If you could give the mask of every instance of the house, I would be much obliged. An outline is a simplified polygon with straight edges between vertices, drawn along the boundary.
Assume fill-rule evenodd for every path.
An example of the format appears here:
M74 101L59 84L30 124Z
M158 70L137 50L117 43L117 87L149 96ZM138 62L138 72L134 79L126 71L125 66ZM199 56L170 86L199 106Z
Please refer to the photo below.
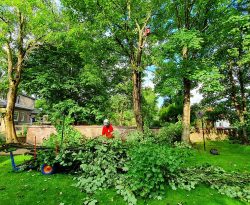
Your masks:
M16 101L14 115L14 121L16 125L31 124L34 120L34 119L36 112L34 107L35 105L35 98L22 94L17 96ZM7 101L3 97L0 97L0 131L5 131L4 114L5 116Z
M227 120L217 120L214 125L215 128L220 129L230 128L230 122Z

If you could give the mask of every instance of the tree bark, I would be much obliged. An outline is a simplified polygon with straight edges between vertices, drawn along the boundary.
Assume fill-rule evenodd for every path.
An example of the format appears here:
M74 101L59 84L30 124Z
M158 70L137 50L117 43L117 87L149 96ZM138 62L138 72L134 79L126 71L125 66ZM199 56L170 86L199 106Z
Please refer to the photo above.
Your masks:
M241 95L241 110L240 114L242 115L239 116L240 120L241 125L242 123L243 138L243 142L245 143L249 143L248 136L247 138L247 133L245 123L245 114L247 111L246 103L245 88L244 84L243 75L241 68L240 67L239 74L240 91Z
M191 112L190 105L190 99L191 81L189 79L185 78L183 78L184 92L184 97L183 110L182 123L183 127L182 134L182 141L189 143L190 143L190 110Z
M6 137L6 142L9 143L16 143L18 142L15 128L14 121L14 111L16 99L17 91L16 87L13 84L9 89L7 97L7 103L5 119L6 133L7 139Z
M231 86L231 99L234 106L241 125L243 134L242 139L244 143L249 143L248 136L247 138L247 133L245 125L245 120L244 113L246 112L245 99L244 86L240 75L239 78L240 83L241 101L241 105L238 103L236 94L237 92L236 83L234 79L233 72L233 65L232 60L229 64L229 70L228 75L229 73L229 78Z
M182 133L182 141L189 143L190 143L190 114L191 110L190 103L191 83L191 82L192 81L185 77L183 77L184 96L183 108L182 123L183 128ZM185 45L182 50L182 53L183 61L188 61L188 49Z
M19 22L18 26L17 47L17 61L15 65L14 64L13 54L14 52L11 47L11 43L7 42L6 46L7 50L8 68L8 86L9 88L7 98L7 102L5 119L6 127L6 142L9 143L16 143L18 142L15 128L14 119L14 112L17 93L18 87L21 79L21 75L23 67L23 63L25 56L26 51L25 51L23 47L24 31L24 17L18 9L17 12Z
M138 130L143 132L143 121L141 107L142 100L141 83L141 72L134 69L133 70L132 76L133 88L133 106L136 123L137 127L137 131Z

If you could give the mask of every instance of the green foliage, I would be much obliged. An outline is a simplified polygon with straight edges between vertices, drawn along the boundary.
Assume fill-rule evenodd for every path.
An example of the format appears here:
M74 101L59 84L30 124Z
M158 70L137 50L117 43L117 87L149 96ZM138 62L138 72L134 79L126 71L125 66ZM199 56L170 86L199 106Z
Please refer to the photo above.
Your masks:
M244 123L240 122L236 120L236 121L233 122L231 126L235 129L234 132L234 136L230 136L230 139L236 142L241 143L245 143L243 139L243 132L245 131L247 135L248 140L250 140L250 113L248 112L247 111L244 115L244 119L245 119Z
M5 138L6 138L4 134L0 132L0 145L5 143Z
M58 134L53 134L46 140L44 140L43 145L47 147L55 148L57 146L63 146L60 148L63 148L79 146L83 143L84 143L86 139L82 135L82 134L73 127L71 126L65 126L64 130L63 131L63 140L62 137L62 128L60 127L57 131Z
M138 143L139 142L143 141L144 137L144 134L142 132L136 131L132 131L131 133L130 131L126 137L126 142L130 144Z
M152 88L145 88L143 91L143 100L142 107L144 122L145 126L151 127L155 126L159 126L158 111L157 102L157 98L158 98L156 94Z
M138 132L130 133L131 136L127 142L123 142L119 139L112 139L100 138L86 141L79 146L72 149L72 143L69 148L65 146L63 150L56 156L54 150L44 152L40 155L43 160L43 163L54 164L59 164L72 172L77 173L75 180L77 180L76 186L78 187L88 194L90 198L86 198L85 202L86 204L96 202L92 195L99 190L116 187L117 193L123 196L124 200L128 202L128 204L136 204L137 197L149 198L156 198L160 199L165 190L165 186L169 179L169 175L177 171L190 153L189 149L183 146L170 147L165 145L155 143L153 137L152 133L147 132L147 136L144 135ZM53 146L54 141L50 142Z
M172 144L177 141L181 141L182 127L182 123L179 119L179 121L175 123L170 123L165 126L166 127L161 128L159 132L156 136L156 141L160 142L158 143L170 144L168 145Z
M200 32L196 30L194 30L180 29L173 34L170 39L170 42L166 44L166 49L171 51L175 49L180 51L184 48L192 50L198 50L201 48L201 44L205 41L200 37Z
M144 198L155 198L160 199L163 195L165 190L165 186L169 178L168 177L171 173L175 173L189 154L187 149L171 148L165 145L163 145L147 142L133 147L128 151L128 155L130 159L126 164L128 171L126 175L126 181L127 185L134 194Z
M189 191L195 188L198 184L202 183L207 184L213 189L217 189L219 193L224 194L232 198L236 198L245 201L250 202L250 190L249 185L250 181L250 177L249 173L244 174L240 174L236 172L230 172L232 173L225 172L222 168L209 165L204 165L204 166L188 168L176 173L174 177L170 181L170 186L174 189L179 188L189 190Z
M104 112L114 112L114 110L108 110L110 97L117 91L117 83L123 84L127 79L126 68L118 70L112 68L116 62L116 56L106 50L111 50L109 43L104 44L103 40L92 42L90 31L83 30L83 26L79 26L78 24L72 23L72 28L63 33L57 39L59 42L56 42L45 44L33 52L26 64L26 69L24 73L24 80L22 84L22 88L31 94L35 94L44 100L45 103L40 104L46 114L53 112L53 107L57 104L63 101L71 100L80 107L85 108L76 112L77 118L77 122L87 124L100 123L104 116ZM64 42L61 46L61 42Z
M75 185L89 194L94 194L96 191L101 190L108 188L115 187L121 173L125 171L124 163L128 160L127 157L126 151L120 140L113 139L113 140L106 141L106 139L97 139L95 140L91 140L84 144L84 150L82 151L72 153L73 161L77 161L80 162L80 169L78 173L81 176L74 178L79 182Z
M163 123L167 122L171 122L173 123L178 121L178 115L179 117L182 113L183 106L179 104L171 103L173 104L169 104L167 107L163 106L160 111L159 113L160 119Z
M131 100L128 95L124 94L116 94L111 97L109 101L110 101L110 107L107 108L108 115L107 113L107 115L109 119L114 123L112 124L123 126L131 126L135 124L134 113L133 115L132 106Z

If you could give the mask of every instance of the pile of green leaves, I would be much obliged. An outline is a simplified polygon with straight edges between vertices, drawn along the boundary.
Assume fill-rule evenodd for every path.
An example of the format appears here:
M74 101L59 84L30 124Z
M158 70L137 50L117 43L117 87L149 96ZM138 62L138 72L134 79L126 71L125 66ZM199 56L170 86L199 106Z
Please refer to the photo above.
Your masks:
M174 174L171 178L170 183L171 188L175 190L178 188L182 189L189 190L195 189L196 186L201 183L209 185L212 189L217 189L219 193L227 195L227 196L245 201L250 202L250 173L241 173L233 172L229 173L219 167L215 167L210 165L204 165L197 167L193 167L180 170Z
M126 178L127 185L134 194L141 197L146 198L160 198L164 195L165 191L165 187L168 182L170 176L178 170L185 160L190 153L188 149L170 147L165 145L157 144L149 142L145 142L147 143L142 143L138 146L134 146L128 150L128 154L130 159L126 164L127 169Z
M138 197L146 199L152 198L161 199L165 194L166 186L170 185L173 190L178 188L190 190L193 189L199 184L207 184L221 193L234 198L249 201L249 188L250 178L248 174L226 173L223 169L210 166L205 166L190 168L186 168L184 162L192 153L190 147L182 143L172 143L174 144L161 143L149 133L146 136L137 132L130 133L129 140L125 142L118 137L112 139L108 139L101 137L94 139L85 141L80 145L74 147L70 146L65 147L56 155L54 150L43 152L41 156L44 162L50 164L58 164L71 173L75 174L76 186L80 188L87 196L84 200L84 204L89 204L93 205L99 202L94 197L95 193L104 189L115 188L118 194L122 196L127 203L131 205L136 205ZM75 141L73 137L71 141Z
M59 146L62 148L73 147L80 146L84 143L86 139L82 136L80 132L75 129L71 126L67 126L64 128L61 127L57 129L57 134L53 134L46 140L44 140L43 144L45 147L49 147L56 148L54 147ZM62 135L63 133L63 137Z
M115 188L118 194L122 195L124 199L129 204L136 204L136 197L149 198L161 198L164 194L165 188L170 178L181 166L191 151L185 147L174 147L163 145L156 143L152 140L152 136L143 138L140 134L135 132L136 136L132 137L130 141L124 142L119 138L112 139L100 138L85 141L79 147L66 146L56 155L54 150L47 151L40 154L43 163L52 164L58 164L67 170L71 170L71 173L77 174L75 180L77 181L76 186L89 195L85 200L85 204L94 204L98 201L91 196L98 191L109 188ZM73 137L72 142L75 141Z
M108 188L115 187L116 183L119 179L119 176L126 171L124 166L126 161L128 161L128 158L125 145L123 145L121 140L116 139L107 141L106 139L99 139L91 140L84 145L84 151L76 152L72 154L74 162L80 162L79 176L75 178L78 181L76 185L90 196L96 192L96 191L101 190Z

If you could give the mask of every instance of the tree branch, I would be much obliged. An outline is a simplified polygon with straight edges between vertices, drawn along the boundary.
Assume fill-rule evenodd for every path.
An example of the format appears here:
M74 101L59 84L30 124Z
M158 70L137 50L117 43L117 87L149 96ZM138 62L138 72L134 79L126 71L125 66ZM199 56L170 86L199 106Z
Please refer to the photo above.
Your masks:
M129 52L123 44L121 40L116 36L115 35L115 40L125 53L129 56L130 56L130 53Z
M11 48L9 42L6 43L7 50L7 54L8 68L8 78L9 82L12 82L13 78L12 76L13 70L13 56Z
M0 21L1 19L4 23L8 24L10 22L2 16L0 16Z
M178 28L180 29L181 27L181 16L180 18L178 7L175 1L173 1L175 9L175 11L177 19Z

